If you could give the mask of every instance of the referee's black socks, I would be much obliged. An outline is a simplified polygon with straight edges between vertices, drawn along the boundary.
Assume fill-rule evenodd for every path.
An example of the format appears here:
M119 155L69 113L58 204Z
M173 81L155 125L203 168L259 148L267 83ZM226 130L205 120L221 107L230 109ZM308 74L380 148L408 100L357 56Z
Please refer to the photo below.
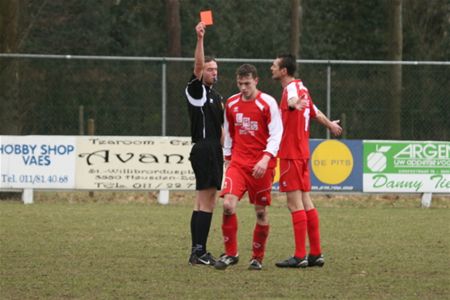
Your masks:
M192 252L194 252L196 248L197 241L196 228L197 219L198 211L193 210L190 223L191 236L192 246Z
M206 246L210 228L212 219L212 212L198 211L193 213L193 217L195 225L194 224L193 238L195 250L197 255L200 256L207 252Z

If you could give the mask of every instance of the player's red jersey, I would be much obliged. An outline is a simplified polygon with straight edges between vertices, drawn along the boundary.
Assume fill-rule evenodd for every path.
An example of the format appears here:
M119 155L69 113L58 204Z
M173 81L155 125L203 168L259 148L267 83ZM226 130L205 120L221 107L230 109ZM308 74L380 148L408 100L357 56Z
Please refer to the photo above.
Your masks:
M307 88L303 84L301 80L297 79L289 83L283 90L280 106L284 130L279 152L278 156L283 159L309 159L309 147L310 119L316 117L317 113L317 109L313 103ZM304 109L300 111L296 109L289 109L287 100L292 98L296 97L300 99L304 98L308 101L308 105Z
M277 154L282 134L283 128L278 106L276 100L271 96L259 91L254 100L248 101L243 101L241 93L231 96L227 101L225 107L224 129L225 133L224 150L225 157L231 156L234 162L244 166L253 167L262 157L265 152L270 153L274 158ZM268 167L274 167L276 162L273 157Z

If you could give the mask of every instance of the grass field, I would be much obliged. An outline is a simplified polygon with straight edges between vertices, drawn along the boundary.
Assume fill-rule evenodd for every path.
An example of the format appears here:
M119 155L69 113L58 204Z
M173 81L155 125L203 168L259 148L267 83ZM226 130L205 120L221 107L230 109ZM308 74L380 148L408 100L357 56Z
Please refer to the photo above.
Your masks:
M238 206L240 263L224 271L202 266L187 266L190 243L188 227L191 210L191 198L182 194L173 195L170 205L162 206L146 194L137 195L124 193L106 197L101 193L96 193L92 199L81 194L43 193L37 196L33 205L24 205L17 201L0 200L0 299L272 299L450 299L450 199L443 197L433 201L432 208L420 209L420 200L406 197L388 197L379 199L365 199L346 197L315 197L321 220L323 250L326 260L324 268L292 269L278 269L273 264L293 253L293 240L289 214L281 197L276 197L269 211L271 228L263 271L247 271L247 262L251 254L251 237L255 219L252 207L245 201ZM222 252L220 224L221 210L219 202L213 221L208 250L217 255Z

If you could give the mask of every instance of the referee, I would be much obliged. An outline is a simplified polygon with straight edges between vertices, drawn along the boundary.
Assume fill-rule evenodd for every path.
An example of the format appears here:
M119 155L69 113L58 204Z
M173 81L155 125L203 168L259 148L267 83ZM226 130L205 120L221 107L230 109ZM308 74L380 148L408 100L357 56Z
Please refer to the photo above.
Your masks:
M189 260L189 264L214 265L215 259L207 250L206 246L216 199L216 194L221 188L223 173L223 155L221 142L224 113L221 95L212 88L217 79L218 70L217 63L213 58L204 56L204 48L203 43L205 32L205 24L201 22L196 25L197 40L195 52L195 61L193 74L185 89L191 126L191 134L193 145L189 158L196 178L196 198L190 224L192 241L192 250Z

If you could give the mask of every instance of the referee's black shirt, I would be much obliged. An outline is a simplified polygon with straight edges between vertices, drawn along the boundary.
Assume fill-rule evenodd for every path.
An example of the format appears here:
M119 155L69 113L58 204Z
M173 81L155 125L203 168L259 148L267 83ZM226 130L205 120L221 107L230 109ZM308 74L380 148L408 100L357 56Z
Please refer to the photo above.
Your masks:
M188 83L186 90L186 96L188 105L188 109L190 118L192 142L196 143L202 140L215 140L220 141L222 127L224 120L224 113L222 100L223 98L217 91L205 85L193 74L190 81Z

